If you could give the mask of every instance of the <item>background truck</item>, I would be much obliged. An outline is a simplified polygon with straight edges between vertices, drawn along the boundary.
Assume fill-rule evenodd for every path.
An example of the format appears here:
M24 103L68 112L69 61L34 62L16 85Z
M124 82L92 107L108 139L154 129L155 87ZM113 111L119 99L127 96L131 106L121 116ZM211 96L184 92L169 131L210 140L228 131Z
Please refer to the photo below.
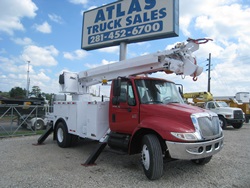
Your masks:
M243 111L239 108L229 107L226 102L222 101L208 101L210 102L206 102L204 107L207 109L212 111L216 113L219 117L221 124L222 128L225 129L227 125L231 125L235 128L238 129L242 127L245 119L244 116Z
M239 108L244 112L245 118L245 122L248 123L249 123L250 115L249 102L250 104L250 96L249 92L239 92L234 95L236 96L222 96L214 97L215 100L225 101L230 107L234 107Z
M243 111L239 108L231 107L229 107L227 103L215 97L209 92L192 92L188 93L184 93L183 96L185 100L192 99L193 104L195 105L206 109L212 111L218 115L220 120L221 127L224 129L229 125L231 125L235 128L238 129L242 127L245 119Z
M0 100L0 115L1 117L11 115L15 116L15 118L17 121L17 126L20 127L35 130L45 129L47 124L47 121L45 116L48 109L48 102L43 97L37 98L39 97L30 97L32 98L16 99L10 99L4 98Z
M77 141L78 137L96 140L101 142L86 161L85 165L92 165L107 144L111 149L126 153L130 155L140 153L142 165L146 176L151 180L160 178L163 173L163 161L177 159L190 160L196 164L205 164L209 162L214 154L218 153L223 148L223 133L219 123L219 118L215 113L185 104L181 96L173 82L162 79L143 76L155 72L162 71L175 73L178 75L191 75L196 81L196 76L201 74L202 68L198 66L192 52L198 49L200 41L203 43L208 41L207 39L197 40L189 39L187 43L180 43L173 49L155 53L102 66L78 73L64 72L59 78L62 93L69 93L73 96L71 101L54 101L53 112L48 114L48 120L51 126L38 140L38 144L43 143L50 133L53 133L55 139L60 147L69 147ZM110 101L92 101L89 92L89 87L98 83L106 83L111 80Z

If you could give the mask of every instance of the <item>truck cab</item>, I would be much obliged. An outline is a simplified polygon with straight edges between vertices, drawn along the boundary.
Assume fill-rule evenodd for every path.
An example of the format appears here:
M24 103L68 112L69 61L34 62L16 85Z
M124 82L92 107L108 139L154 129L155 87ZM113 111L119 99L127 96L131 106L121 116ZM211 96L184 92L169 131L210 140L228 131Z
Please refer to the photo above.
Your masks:
M224 130L227 126L227 125L231 125L235 128L238 129L242 127L245 119L243 111L239 108L231 107L229 107L227 103L223 101L210 101L205 103L205 108L214 112L219 116L221 126Z
M198 164L204 164L210 161L213 155L220 151L223 145L223 134L219 122L219 118L215 113L196 107L185 104L181 96L174 83L166 80L146 77L130 77L117 79L113 81L111 90L109 108L109 126L110 130L109 137L107 142L110 147L114 149L119 149L132 154L141 153L141 157L145 173L151 180L155 174L159 172L159 166L162 166L163 159L177 159L190 160ZM155 162L149 161L155 159ZM157 163L156 167L153 163ZM152 155L156 156L156 158L151 156ZM157 171L153 168L158 168Z

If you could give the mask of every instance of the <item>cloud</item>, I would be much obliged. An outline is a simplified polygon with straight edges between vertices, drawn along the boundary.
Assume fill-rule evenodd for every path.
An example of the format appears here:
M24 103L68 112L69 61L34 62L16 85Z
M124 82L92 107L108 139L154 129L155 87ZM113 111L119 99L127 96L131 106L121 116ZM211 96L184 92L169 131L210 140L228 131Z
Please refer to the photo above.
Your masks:
M59 53L59 52L53 45L44 47L41 47L33 45L28 45L30 46L25 47L23 52L21 56L21 60L22 59L25 61L30 61L32 65L37 66L56 66L58 63L55 58Z
M63 55L65 59L74 60L79 60L84 58L89 54L85 51L83 50L76 50L73 52L63 52Z
M30 38L26 37L22 38L12 38L11 40L15 43L19 45L23 45L23 46L32 44L33 42Z
M1 0L0 13L0 31L1 31L10 35L13 35L14 31L17 30L24 31L25 29L21 21L23 17L33 18L36 16L36 12L38 9L36 5L31 1L33 0L21 0L23 1L17 0Z
M84 5L88 3L88 0L69 0L70 3L76 4L80 4Z
M34 26L35 29L40 32L48 34L52 32L51 27L48 23L49 22L42 22L44 23L40 25L36 24Z
M48 18L49 17L51 21L61 24L63 23L63 19L59 16L55 14L48 14Z
M108 47L100 49L97 50L101 52L112 53L118 53L119 51L119 46L111 46L113 47Z

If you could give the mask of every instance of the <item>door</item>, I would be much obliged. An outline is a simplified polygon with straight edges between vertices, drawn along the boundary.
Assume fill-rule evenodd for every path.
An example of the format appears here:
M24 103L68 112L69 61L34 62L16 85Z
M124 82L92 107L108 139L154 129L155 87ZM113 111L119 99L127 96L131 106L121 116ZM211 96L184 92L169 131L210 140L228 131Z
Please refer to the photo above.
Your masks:
M139 104L136 100L135 93L130 80L125 80L121 82L121 92L119 98L119 104L117 105L112 105L112 110L110 110L111 114L110 125L111 131L122 133L132 134L133 131L137 126L139 122Z

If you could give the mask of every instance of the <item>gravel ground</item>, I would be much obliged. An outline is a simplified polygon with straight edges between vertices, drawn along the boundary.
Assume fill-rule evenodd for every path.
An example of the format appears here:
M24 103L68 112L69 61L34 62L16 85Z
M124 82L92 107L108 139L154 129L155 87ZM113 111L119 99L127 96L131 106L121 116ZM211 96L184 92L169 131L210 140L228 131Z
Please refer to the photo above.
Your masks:
M197 166L188 161L176 161L164 164L164 174L161 179L153 181L149 181L144 174L140 162L140 155L127 156L111 152L107 147L97 160L97 165L93 166L85 167L80 164L86 160L97 143L84 141L72 148L63 149L58 147L50 135L45 142L45 145L35 146L31 144L36 143L39 136L34 136L3 139L0 140L0 187L93 187L146 187L160 187L183 188L190 187L195 188L208 187L229 188L233 187L237 188L250 187L250 124L245 124L242 128L238 130L230 128L224 131L225 138L223 150L214 156L212 160L205 166Z

